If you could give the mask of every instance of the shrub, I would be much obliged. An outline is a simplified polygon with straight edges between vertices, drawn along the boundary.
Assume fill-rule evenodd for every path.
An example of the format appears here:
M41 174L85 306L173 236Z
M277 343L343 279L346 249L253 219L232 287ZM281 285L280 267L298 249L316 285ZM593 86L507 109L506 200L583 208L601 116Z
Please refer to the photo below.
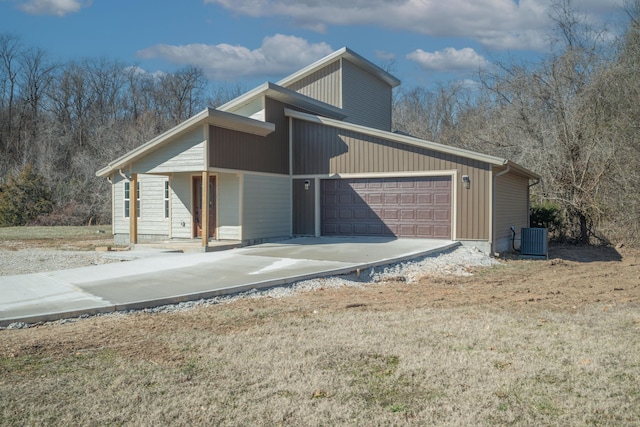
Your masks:
M17 177L11 177L0 193L0 226L18 226L25 225L40 215L49 214L53 209L53 203L51 194L43 177L32 170L31 166L27 165Z
M530 223L531 227L535 227L548 228L551 233L559 232L562 230L564 223L560 208L552 202L545 201L543 202L535 203L531 208Z

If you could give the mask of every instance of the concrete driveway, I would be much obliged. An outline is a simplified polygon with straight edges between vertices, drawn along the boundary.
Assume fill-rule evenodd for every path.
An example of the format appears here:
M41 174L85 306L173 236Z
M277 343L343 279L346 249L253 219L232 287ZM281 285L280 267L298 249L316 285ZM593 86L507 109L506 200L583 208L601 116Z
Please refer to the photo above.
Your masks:
M388 264L446 250L459 244L448 240L395 239L374 238L296 238L280 242L218 252L192 254L168 253L145 256L132 261L44 273L0 277L0 327L16 322L31 323L122 310L144 308L241 292L256 288L267 288L312 278L349 273L359 269Z

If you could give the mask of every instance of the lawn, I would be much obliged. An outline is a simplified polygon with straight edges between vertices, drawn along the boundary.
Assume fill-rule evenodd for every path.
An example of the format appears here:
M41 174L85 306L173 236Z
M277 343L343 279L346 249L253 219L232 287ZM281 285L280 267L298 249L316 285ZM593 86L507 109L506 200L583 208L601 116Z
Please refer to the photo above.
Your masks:
M471 277L427 276L415 283L395 282L371 284L364 287L327 288L283 298L247 299L171 313L119 314L0 332L0 425L100 425L343 426L432 425L468 426L511 425L640 425L640 259L636 252L566 248L556 252L549 261L508 261L499 266L476 271Z

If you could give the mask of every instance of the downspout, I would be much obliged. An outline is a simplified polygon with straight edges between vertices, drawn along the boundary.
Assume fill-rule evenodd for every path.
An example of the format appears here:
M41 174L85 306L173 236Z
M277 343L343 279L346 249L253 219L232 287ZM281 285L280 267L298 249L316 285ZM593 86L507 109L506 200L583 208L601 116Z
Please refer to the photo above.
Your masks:
M541 178L536 178L533 183L528 185L527 203L528 221L529 226L531 226L530 219L531 209L530 192L530 188L540 183L541 182Z
M509 172L511 168L507 163L506 169L494 175L492 181L492 190L491 211L492 209L491 215L491 219L490 228L491 226L490 234L490 238L491 252L494 253L494 232L495 210L495 199L496 179L501 176Z
M126 181L130 181L130 177L128 177L124 172L123 174L122 169L119 169L119 173Z

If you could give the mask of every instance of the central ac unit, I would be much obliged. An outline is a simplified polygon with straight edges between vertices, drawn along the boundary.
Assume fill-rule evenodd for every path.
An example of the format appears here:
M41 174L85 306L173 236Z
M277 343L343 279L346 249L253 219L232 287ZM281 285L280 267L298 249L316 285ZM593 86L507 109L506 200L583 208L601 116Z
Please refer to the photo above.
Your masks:
M548 228L521 228L521 241L520 252L522 257L531 258L548 259Z

